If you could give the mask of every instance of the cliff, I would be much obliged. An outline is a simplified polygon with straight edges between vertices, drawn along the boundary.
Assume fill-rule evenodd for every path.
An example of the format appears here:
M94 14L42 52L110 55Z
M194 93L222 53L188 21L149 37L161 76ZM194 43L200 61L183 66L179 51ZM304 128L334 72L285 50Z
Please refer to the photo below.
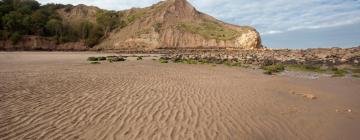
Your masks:
M133 13L126 16L135 16L137 18L129 25L117 32L112 32L110 36L98 45L97 48L108 49L142 49L149 50L157 48L189 48L206 47L235 48L254 49L261 48L261 39L259 33L252 27L232 25L225 23L198 11L190 4L185 0L167 0L146 8L140 9L132 9L124 12L127 13Z
M198 11L189 3L185 0L166 0L145 8L134 8L122 11L113 11L103 10L96 7L83 5L71 6L64 6L55 10L55 15L47 18L60 17L45 22L52 23L53 28L48 28L46 23L42 34L47 33L47 35L43 36L32 34L25 35L15 44L8 40L0 40L1 45L0 50L34 50L38 49L43 50L141 50L151 50L161 48L170 48L174 49L185 48L225 48L248 49L255 49L262 48L260 34L252 27L228 24L214 18ZM68 46L72 44L77 44L72 47ZM61 25L55 21L61 22ZM52 33L50 37L48 33ZM38 10L37 13L42 10Z

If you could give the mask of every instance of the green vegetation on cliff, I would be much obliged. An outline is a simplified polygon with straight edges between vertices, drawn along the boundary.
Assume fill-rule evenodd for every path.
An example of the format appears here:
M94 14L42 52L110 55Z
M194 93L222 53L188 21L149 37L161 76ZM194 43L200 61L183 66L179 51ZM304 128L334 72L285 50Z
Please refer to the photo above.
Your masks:
M48 4L41 6L37 1L31 0L4 0L0 2L0 16L1 20L0 27L0 39L4 40L11 39L15 43L24 35L33 35L51 37L53 36L58 38L60 41L64 41L59 37L64 37L70 34L70 28L66 28L66 27L62 25L60 16L56 13L56 9L64 8L71 5Z
M57 10L62 9L66 12L70 12L76 6L57 4L50 4L42 5L34 0L2 0L0 3L0 40L10 40L14 45L25 35L32 35L46 37L52 37L59 43L74 42L83 40L87 46L91 47L100 42L103 38L107 36L110 31L120 26L126 26L119 22L119 15L115 12L111 11L99 10L96 16L96 21L92 22L85 20L78 21L77 23L68 23L64 21L57 11Z
M213 22L203 22L201 23L182 23L178 24L177 28L182 31L185 31L190 32L194 34L198 34L208 39L225 40L230 40L235 38L241 35L241 33L240 32L223 27L224 26Z

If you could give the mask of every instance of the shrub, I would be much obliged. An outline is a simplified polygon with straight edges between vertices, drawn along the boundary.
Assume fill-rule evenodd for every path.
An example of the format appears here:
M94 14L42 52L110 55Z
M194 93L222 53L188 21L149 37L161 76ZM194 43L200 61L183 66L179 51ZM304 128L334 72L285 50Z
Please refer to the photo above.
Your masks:
M180 58L178 57L171 60L175 63L183 63L183 60Z
M108 56L107 59L109 62L113 62L126 61L126 59L122 57L114 56Z
M69 12L72 10L72 6L66 6L64 10L64 11L68 13Z
M138 56L137 59L138 60L143 60L143 57L142 56Z
M95 57L89 57L88 56L87 61L97 61L99 60Z
M285 70L285 66L280 64L276 64L278 65L273 65L262 67L263 71L264 70L266 71L263 73L267 74L272 75L270 74L282 72Z
M87 61L104 61L110 58L105 57L89 57L88 56Z
M118 57L116 56L106 56L107 59L111 59L115 57Z
M11 35L10 39L12 43L12 44L16 44L21 40L22 36L19 32L16 32Z
M9 38L10 33L4 30L0 30L0 40L5 40ZM1 21L0 24L1 26Z
M160 57L160 60L170 60L170 58L168 57Z
M106 60L106 57L97 57L98 62L99 61L103 61Z
M115 62L122 61L126 61L126 59L122 57L114 57L112 60Z
M155 31L159 33L160 32L163 25L161 24L163 23L155 23L157 24L153 25Z
M101 63L97 61L92 61L94 62L90 62L90 64L101 64Z
M273 71L269 70L265 70L264 73L264 74L271 75L273 74Z
M160 57L159 61L161 62L159 63L168 63L170 59L169 57Z
M168 60L160 59L160 61L159 59L160 63L168 63Z

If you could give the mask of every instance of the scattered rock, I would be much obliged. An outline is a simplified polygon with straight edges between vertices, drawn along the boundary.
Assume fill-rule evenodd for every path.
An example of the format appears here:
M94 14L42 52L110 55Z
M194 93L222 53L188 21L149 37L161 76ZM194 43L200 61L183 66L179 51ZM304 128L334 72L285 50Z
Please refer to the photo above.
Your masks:
M215 51L210 49L206 50L186 49L164 50L160 50L156 53L168 54L166 56L172 59L189 59L215 61L222 61L235 60L240 63L245 64L252 64L262 66L281 64L290 65L307 65L326 66L330 67L347 64L354 65L359 65L360 57L360 47L354 47L356 48L336 49L317 49L295 50L284 49L272 50L237 50L231 51L223 49L218 49Z
M303 94L303 97L307 97L306 98L314 100L318 98L314 95L310 94Z
M291 94L296 95L298 95L308 99L314 100L318 98L319 97L314 96L316 95L305 93L301 93L293 91L292 90Z
M335 111L338 113L352 113L353 112L352 109L336 109Z

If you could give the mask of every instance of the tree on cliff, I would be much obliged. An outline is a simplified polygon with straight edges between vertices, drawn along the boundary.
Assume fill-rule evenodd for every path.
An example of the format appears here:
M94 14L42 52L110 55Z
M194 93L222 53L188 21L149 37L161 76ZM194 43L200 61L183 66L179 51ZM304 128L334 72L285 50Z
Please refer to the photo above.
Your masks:
M49 32L51 36L52 35L56 37L58 41L60 37L61 38L63 34L63 26L61 21L56 19L52 19L50 20L46 23L46 28Z
M119 22L117 13L112 11L99 11L97 15L97 16L96 20L99 25L103 28L102 29L104 33L104 37L106 37L109 33L112 30L116 28Z

